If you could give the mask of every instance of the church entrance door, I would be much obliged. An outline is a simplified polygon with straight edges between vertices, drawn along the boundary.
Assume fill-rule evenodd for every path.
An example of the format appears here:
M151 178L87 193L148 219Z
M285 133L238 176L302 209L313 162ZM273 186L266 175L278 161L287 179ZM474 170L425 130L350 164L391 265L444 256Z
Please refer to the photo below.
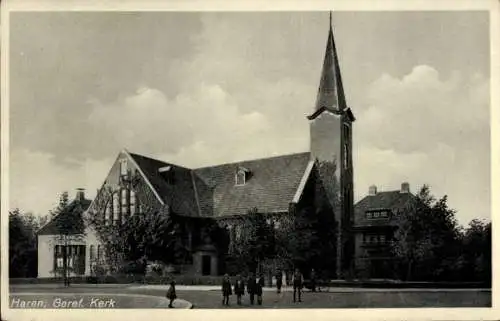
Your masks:
M209 255L203 255L202 258L202 275L211 275L211 256Z

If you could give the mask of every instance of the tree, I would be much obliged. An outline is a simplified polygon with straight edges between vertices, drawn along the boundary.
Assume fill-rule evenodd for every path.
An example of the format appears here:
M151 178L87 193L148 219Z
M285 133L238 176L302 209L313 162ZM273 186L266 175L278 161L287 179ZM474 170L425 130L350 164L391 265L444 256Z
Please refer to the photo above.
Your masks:
M460 274L463 279L470 281L481 281L486 283L490 283L492 274L491 257L491 222L487 223L485 221L474 219L469 224L467 228L463 232L461 236Z
M236 262L235 270L245 270L262 272L263 266L266 260L274 258L275 250L275 238L272 225L268 221L264 214L258 213L258 209L252 208L247 214L240 218L233 228L233 233L229 247L230 261Z
M454 210L448 208L446 196L436 201L428 186L424 185L414 199L403 210L398 213L398 224L392 244L392 250L395 256L399 261L403 269L400 272L406 280L418 279L435 280L444 278L449 271L450 263L456 259L459 246L459 233Z
M120 270L126 262L135 262L144 267L150 260L173 264L184 258L187 250L183 238L185 234L183 219L172 212L168 205L162 206L156 205L148 199L147 193L149 189L145 187L142 179L137 173L126 180L122 179L119 185L114 187L104 185L99 192L94 202L94 206L89 212L85 219L87 224L96 234L100 242L104 246L107 269L112 272ZM138 204L136 212L125 220L113 221L106 221L105 213L112 203L114 197L119 196L124 190L128 193L134 192Z
M67 191L64 191L60 194L58 206L52 210L49 211L49 215L51 220L53 219L67 208L69 204L69 195Z
M36 216L31 213L23 213L17 208L9 212L9 277L37 277L37 261L38 257L37 252L37 237L36 233L39 228L46 223L47 217L40 216Z
M335 266L336 241L336 224L332 212L326 208L322 207L306 206L298 211L291 220L285 221L276 232L276 254L284 259L292 269L296 267L306 270L313 268L326 272L333 271Z

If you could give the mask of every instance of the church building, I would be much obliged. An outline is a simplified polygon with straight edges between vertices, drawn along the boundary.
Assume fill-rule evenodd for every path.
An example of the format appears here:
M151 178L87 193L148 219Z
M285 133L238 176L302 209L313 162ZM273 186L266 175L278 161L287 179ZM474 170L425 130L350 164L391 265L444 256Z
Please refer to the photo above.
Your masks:
M141 212L156 211L162 215L176 214L202 226L205 222L210 221L229 230L234 230L233 237L238 235L238 221L250 212L265 216L267 221L279 227L280 219L293 215L303 207L328 208L335 221L335 266L337 278L343 278L353 268L355 249L352 227L354 215L353 196L353 164L352 160L354 116L346 101L331 21L331 16L317 96L311 98L311 114L303 119L310 124L310 146L308 151L274 157L242 161L199 168L191 168L123 150L119 153L95 199L84 206L85 215L99 215L105 225L118 224ZM202 236L189 233L191 259L188 273L196 275L218 275L222 272L219 249ZM83 275L90 275L93 262L101 256L99 238L88 230L83 241L79 240L76 244L86 262L79 272ZM39 246L39 257L42 262L39 266L39 277L51 276L51 268L57 264L56 246ZM49 223L44 229L46 235L51 229Z

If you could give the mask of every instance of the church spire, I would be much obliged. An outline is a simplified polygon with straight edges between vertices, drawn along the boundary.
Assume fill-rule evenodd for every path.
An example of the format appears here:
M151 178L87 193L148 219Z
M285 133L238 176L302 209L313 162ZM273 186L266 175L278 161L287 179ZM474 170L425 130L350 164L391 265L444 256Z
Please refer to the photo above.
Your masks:
M317 97L316 101L315 112L323 107L334 112L343 110L347 107L341 78L340 69L333 33L332 20L332 14L330 10L330 23L326 49Z

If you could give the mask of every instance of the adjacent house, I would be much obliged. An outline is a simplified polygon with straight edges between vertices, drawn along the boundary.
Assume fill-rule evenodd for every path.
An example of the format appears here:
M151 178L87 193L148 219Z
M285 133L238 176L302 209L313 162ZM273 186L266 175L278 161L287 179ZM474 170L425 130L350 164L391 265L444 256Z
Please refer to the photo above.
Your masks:
M384 191L377 191L377 186L370 186L368 195L356 203L354 210L355 215L354 217L353 232L355 240L355 262L356 274L358 277L375 279L393 279L395 274L394 270L396 262L391 252L391 243L394 233L398 226L398 215L403 211L407 211L411 203L416 201L416 196L411 193L409 183L406 182L401 184L400 190Z
M63 254L66 250L68 268L70 276L75 276L89 274L89 252L87 249L88 238L84 233L84 226L82 216L83 212L88 209L91 201L85 198L85 194L83 189L78 189L74 200L69 203L65 210L60 213L45 225L37 232L38 250L38 277L43 278L61 276L63 272Z

